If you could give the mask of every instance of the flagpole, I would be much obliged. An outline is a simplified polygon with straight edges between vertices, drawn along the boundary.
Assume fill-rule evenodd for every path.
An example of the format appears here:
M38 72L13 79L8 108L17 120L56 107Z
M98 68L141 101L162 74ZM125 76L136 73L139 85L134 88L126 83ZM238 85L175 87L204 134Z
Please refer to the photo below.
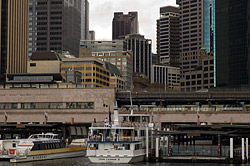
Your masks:
M6 112L5 113L5 119L4 124L8 124L7 123L8 116Z

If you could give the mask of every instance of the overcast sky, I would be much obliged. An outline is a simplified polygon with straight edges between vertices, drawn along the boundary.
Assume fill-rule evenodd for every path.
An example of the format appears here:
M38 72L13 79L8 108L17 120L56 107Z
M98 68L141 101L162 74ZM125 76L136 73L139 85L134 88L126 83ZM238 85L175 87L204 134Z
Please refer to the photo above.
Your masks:
M124 12L126 15L130 11L137 11L139 15L139 33L145 36L145 38L152 39L153 45L153 52L156 52L156 21L159 17L159 11L160 7L170 5L176 5L176 0L89 0L90 10L90 30L94 30L96 34L96 40L112 40L112 21L114 12Z

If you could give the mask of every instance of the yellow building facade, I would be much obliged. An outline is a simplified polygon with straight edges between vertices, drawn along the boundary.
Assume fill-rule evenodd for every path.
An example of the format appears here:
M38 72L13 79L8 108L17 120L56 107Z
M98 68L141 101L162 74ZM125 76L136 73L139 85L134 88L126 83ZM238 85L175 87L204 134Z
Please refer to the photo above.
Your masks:
M81 85L84 85L82 86L88 88L95 87L109 87L110 83L110 73L108 69L106 69L105 64L105 63L101 61L96 58L92 57L88 57L86 58L66 58L62 59L61 69L61 73L64 79L66 78L66 71L77 71L81 73Z

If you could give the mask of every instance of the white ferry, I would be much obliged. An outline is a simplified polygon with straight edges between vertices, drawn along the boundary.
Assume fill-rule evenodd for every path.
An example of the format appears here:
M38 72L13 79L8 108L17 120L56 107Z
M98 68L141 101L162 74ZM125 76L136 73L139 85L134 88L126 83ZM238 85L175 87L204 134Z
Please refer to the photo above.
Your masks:
M92 127L89 128L90 132L89 133L89 138L87 142L87 151L86 155L92 163L130 163L139 162L144 160L146 156L146 129L149 129L150 132L154 125L151 121L152 121L152 115L144 114L126 114L118 115L118 110L116 107L114 110L114 124L104 123L93 123ZM119 119L123 121L119 123Z
M59 139L57 134L47 133L43 133L41 134L35 134L31 135L28 139L22 139L4 140L0 140L0 159L9 159L11 163L12 162L16 163L17 162L23 162L43 160L62 158L71 157L75 157L82 156L86 154L86 144L84 140L76 140L75 144L73 139L72 144L72 145L67 146L66 143Z

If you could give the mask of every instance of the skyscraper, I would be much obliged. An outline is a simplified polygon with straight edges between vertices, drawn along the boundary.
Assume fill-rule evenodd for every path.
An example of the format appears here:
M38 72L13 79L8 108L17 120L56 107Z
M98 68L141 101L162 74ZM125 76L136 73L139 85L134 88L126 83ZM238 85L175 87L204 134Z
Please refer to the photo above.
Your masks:
M134 73L138 73L145 74L151 81L151 75L152 57L152 43L151 39L145 39L143 35L138 34L135 34L131 35L127 35L125 38L125 40L127 44L126 50L132 51L133 53L133 71Z
M2 82L6 80L6 74L11 73L26 73L27 71L28 44L28 20L29 4L29 0L1 0L0 3L0 7L1 17L0 21L1 27L1 47L0 52L1 50L0 61L0 81Z
M89 34L90 36L89 31L89 4L88 0L81 0L81 40L88 40L89 38Z
M160 8L160 17L157 21L157 53L160 57L160 63L178 67L180 62L180 16L178 7L169 6L165 6Z
M30 0L29 15L29 53L40 51L50 51L52 50L58 52L67 51L74 56L78 56L79 52L79 47L81 35L81 7L82 5L81 0L68 1L68 0L53 1L37 0Z
M181 60L180 58L181 66L181 74L195 70L195 69L199 64L200 49L202 46L203 41L204 37L203 30L204 23L203 22L203 5L204 7L203 0L196 1L198 0L177 0L176 3L179 4L180 15L181 33L181 44L180 42L181 48Z
M123 14L123 12L115 12L114 15L112 27L112 34L113 34L112 38L113 40L118 39L121 37L123 37L130 34L135 34L139 33L138 12L130 12L127 14Z
M204 46L206 49L207 53L213 53L214 57L215 55L215 0L205 0L204 3Z
M219 0L215 2L216 13L216 83L217 87L231 87L250 86L250 45L249 41L250 31L250 22L249 18L250 12L249 8L250 4L250 0L243 0L239 1L235 0Z

